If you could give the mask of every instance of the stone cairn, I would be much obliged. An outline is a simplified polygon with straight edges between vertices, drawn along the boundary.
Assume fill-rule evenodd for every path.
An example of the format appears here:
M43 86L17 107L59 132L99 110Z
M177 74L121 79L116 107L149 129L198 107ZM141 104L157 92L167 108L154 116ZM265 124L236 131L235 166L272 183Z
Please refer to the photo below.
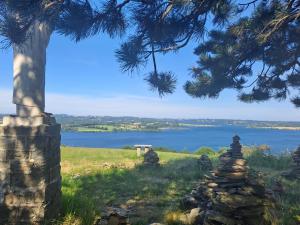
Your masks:
M208 156L206 155L201 155L201 156L198 160L198 164L201 170L204 171L211 171L213 168L212 163Z
M190 215L187 217L193 217L193 222L189 224L214 225L268 225L272 223L265 219L266 212L265 211L267 207L271 209L273 205L271 200L261 180L250 173L242 154L241 150L241 146L239 142L240 138L235 136L230 150L220 156L220 163L217 170L213 172L211 176L206 176L206 180L202 182L193 190L189 196L184 197L183 206L190 210L192 208ZM198 215L194 215L196 211Z
M108 207L106 210L106 211L102 217L96 223L96 225L130 225L127 211L121 208L112 207Z
M297 150L293 153L292 157L294 164L291 170L287 172L284 172L282 175L287 178L290 179L300 179L300 145Z
M146 166L159 166L159 159L158 155L153 149L149 149L149 151L144 154L144 159L143 164Z

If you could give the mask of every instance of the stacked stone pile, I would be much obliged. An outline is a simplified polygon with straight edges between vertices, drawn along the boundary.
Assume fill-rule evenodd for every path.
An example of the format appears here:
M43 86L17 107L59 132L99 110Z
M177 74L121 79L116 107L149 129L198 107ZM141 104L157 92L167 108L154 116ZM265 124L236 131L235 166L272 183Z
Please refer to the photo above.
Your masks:
M291 170L287 172L283 172L285 173L281 174L287 178L292 179L300 179L300 145L297 150L294 152L292 156L294 164Z
M198 164L201 170L204 171L211 171L213 168L212 163L208 156L206 155L201 155L201 156L198 160Z
M210 177L206 177L205 181L201 182L192 192L190 196L194 205L194 200L198 201L198 207L192 210L190 214L193 213L198 212L195 222L190 224L205 225L268 225L273 223L265 219L266 208L272 209L272 202L265 189L262 181L250 174L246 161L243 157L241 150L241 146L239 142L240 138L236 135L229 151L220 156L220 164L217 170Z
M146 166L159 166L159 158L157 153L152 149L148 150L144 155L144 159L143 164Z

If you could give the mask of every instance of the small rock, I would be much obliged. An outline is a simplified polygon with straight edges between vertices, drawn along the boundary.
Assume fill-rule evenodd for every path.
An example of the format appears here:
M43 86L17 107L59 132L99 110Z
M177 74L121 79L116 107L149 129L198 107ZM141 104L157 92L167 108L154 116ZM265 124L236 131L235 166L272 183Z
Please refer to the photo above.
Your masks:
M130 225L128 221L128 212L125 210L121 208L112 207L108 207L102 217L97 221L95 225Z
M181 201L180 205L182 209L186 210L190 210L194 208L198 207L198 202L195 197L194 197L190 195L186 195Z
M96 225L108 225L108 221L103 219L99 219L96 223Z
M193 225L202 224L204 213L201 208L194 208L194 210L193 208L188 216L188 221L190 225Z
M81 175L79 174L75 174L71 177L74 179L76 179L80 178Z
M158 166L159 164L159 158L157 153L152 149L149 150L149 151L144 154L144 159L143 164L147 166Z

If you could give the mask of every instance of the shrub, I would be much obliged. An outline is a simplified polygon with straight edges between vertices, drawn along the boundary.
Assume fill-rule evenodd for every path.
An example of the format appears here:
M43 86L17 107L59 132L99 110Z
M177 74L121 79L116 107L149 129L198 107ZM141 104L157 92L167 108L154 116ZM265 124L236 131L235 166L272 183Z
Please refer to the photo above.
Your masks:
M217 153L219 155L221 155L227 152L229 149L228 147L223 147L219 149Z
M153 151L166 152L177 152L177 151L163 147L157 147L153 148L155 150Z
M242 151L245 157L247 157L251 155L252 153L258 151L263 153L264 154L270 154L270 150L271 150L270 146L269 146L265 144L261 144L263 145L255 146L256 145L252 146L242 146Z
M271 150L270 146L265 144L264 144L257 146L257 150L263 151L267 151Z
M134 150L136 149L132 146L123 146L122 149L129 150Z
M216 153L212 148L203 146L204 147L201 147L197 150L193 153L195 154L200 155L205 155L212 156L216 155Z
M278 170L283 170L287 169L291 166L292 162L292 158L290 154L283 154L276 156L277 155L272 155L266 154L262 151L258 150L255 150L247 156L246 157L250 166L253 167L261 167L273 169Z

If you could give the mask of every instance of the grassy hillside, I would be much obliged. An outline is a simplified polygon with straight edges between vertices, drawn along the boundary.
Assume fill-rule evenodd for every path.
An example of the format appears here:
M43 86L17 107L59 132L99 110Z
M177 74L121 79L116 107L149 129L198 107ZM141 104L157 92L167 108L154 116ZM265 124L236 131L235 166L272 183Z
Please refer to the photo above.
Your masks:
M130 212L130 222L134 225L144 225L154 222L163 222L169 225L181 224L175 221L180 213L179 206L179 202L183 195L188 194L196 184L204 175L197 165L197 155L163 152L158 152L162 165L160 168L143 168L141 165L142 159L136 157L135 151L130 150L110 149L94 149L62 147L62 154L63 198L63 212L61 218L56 224L71 225L93 225L94 221L99 217L105 206L117 206L127 208ZM281 219L281 224L285 224L290 225L297 224L297 215L300 215L300 182L290 182L284 180L283 183L287 191L279 200L279 209L278 214ZM289 156L283 156L279 158L272 156L266 156L260 153L248 154L249 164L253 168L262 172L266 179L267 185L271 185L274 177L278 177L278 174L290 166L291 160Z

